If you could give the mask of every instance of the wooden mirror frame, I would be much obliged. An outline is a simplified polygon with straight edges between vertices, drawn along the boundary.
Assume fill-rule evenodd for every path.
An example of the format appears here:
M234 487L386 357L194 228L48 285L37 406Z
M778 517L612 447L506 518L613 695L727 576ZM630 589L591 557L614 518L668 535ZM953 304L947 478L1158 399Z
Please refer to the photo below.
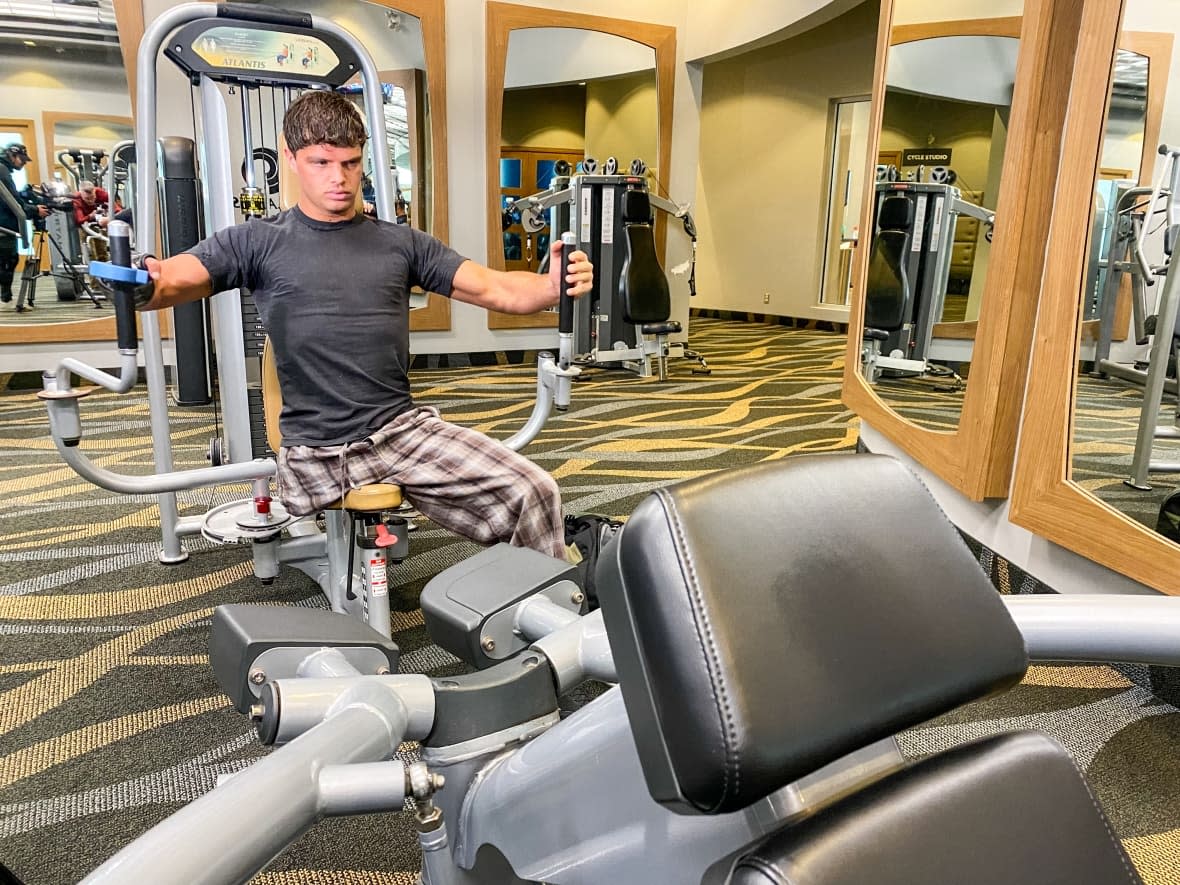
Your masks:
M431 109L432 234L445 243L449 238L448 179L448 154L446 130L446 91L445 0L364 0L415 16L421 21L426 67L427 94ZM21 326L0 326L0 344L94 341L113 341L116 336L114 318L107 318L79 322ZM136 99L136 54L145 30L142 0L112 0L133 113ZM450 299L431 294L428 306L410 313L410 331L448 331L452 325ZM164 323L162 329L166 335L169 325Z
M1080 329L1079 293L1085 269L1088 226L1077 221L1091 218L1095 177L1098 169L1105 126L1107 98L1121 30L1122 0L1085 0L1075 80L1068 104L1069 126L1061 161L1062 171L1056 191L1057 212L1049 229L1044 280L1044 295L1038 315L1029 386L1023 414L1022 443L1018 453L1010 514L1011 521L1050 541L1166 594L1180 594L1180 547L1090 495L1071 481L1070 453L1073 436L1074 396Z
M622 37L652 48L655 54L658 120L657 124L658 168L665 177L671 161L671 135L674 99L676 32L674 27L599 16L517 5L489 0L486 7L487 48L486 101L488 240L488 267L504 269L500 216L496 208L500 206L499 169L503 116L502 99L510 32L514 30L534 28L564 28L589 30ZM557 325L556 314L544 312L525 316L506 315L488 312L488 328L551 328ZM656 238L659 243L664 223L662 218L657 220Z
M18 325L0 325L0 345L90 341L114 341L116 337L115 321L112 314L104 318L71 322ZM113 4L120 41L120 48L128 84L130 100L134 109L135 92L134 77L136 49L144 32L142 9L139 0L114 0ZM54 143L54 125L58 120L81 119L97 119L128 124L133 123L131 118L98 114L42 111L42 129L47 146L47 168L40 171L41 180L51 178L55 158L52 154Z
M843 402L907 454L970 499L1003 498L1009 493L1029 350L1044 261L1043 233L1054 213L1052 196L1056 181L1066 101L1069 97L1081 0L1026 0L1020 23L1020 45L1008 139L997 206L997 224L972 358L971 375L958 428L954 432L923 429L892 410L863 378L859 367L869 249L858 249L843 386ZM872 231L874 170L882 122L888 49L897 39L892 25L893 0L883 0L873 94L873 125L866 166L866 192L860 230ZM1013 20L1000 18L898 27L897 37L923 33L928 36L994 35L1010 27Z

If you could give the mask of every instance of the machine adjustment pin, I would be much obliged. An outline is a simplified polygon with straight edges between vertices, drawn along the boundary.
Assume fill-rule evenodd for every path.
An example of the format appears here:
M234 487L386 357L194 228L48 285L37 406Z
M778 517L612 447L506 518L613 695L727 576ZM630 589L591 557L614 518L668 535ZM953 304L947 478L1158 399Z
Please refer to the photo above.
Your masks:
M481 641L481 647L484 651L489 653L495 650L496 644L494 639L490 637L483 637Z
M261 722L265 716L265 707L261 704L255 704L250 707L249 714L251 720L255 722Z
M376 675L381 676L389 675L391 671L389 667L385 665L380 665L376 670Z
M579 591L572 594L571 597L571 602L577 605L581 605L585 599L585 594Z
M266 674L261 668L252 668L248 674L248 678L251 684L260 685L266 681Z

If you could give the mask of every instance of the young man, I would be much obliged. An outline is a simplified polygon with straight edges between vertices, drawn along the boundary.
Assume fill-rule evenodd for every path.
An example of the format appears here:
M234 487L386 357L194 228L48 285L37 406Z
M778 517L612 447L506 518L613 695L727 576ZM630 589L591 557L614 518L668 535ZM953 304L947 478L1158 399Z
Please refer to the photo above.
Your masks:
M12 286L15 269L19 261L19 234L24 231L25 220L35 216L43 219L50 212L46 207L33 205L22 197L15 183L12 172L20 170L31 160L24 144L15 143L7 146L0 153L0 300L0 302L11 302L13 298Z
M547 472L483 434L442 421L436 409L412 403L408 379L408 292L413 285L500 312L528 314L557 304L561 260L555 254L550 275L496 272L466 259L437 240L408 226L370 220L356 210L366 130L356 106L335 92L310 90L291 104L284 119L285 159L301 187L298 205L275 216L222 230L184 254L165 260L145 259L152 283L136 296L142 310L163 308L241 286L251 290L274 347L284 403L280 423L284 443L279 454L278 495L294 515L311 514L340 499L349 488L385 480L401 485L408 500L434 522L480 543L508 542L558 557L564 556L564 528L557 485ZM585 294L592 286L592 268L584 252L574 252L566 279L574 296Z

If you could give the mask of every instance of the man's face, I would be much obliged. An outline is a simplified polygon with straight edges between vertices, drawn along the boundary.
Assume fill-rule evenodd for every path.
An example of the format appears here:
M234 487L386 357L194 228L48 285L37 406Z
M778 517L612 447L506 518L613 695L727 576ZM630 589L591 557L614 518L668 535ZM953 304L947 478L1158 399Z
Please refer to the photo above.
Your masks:
M14 169L19 170L23 168L27 163L28 161L24 154L10 154L10 160Z
M309 217L325 221L347 220L355 214L357 196L360 190L362 174L362 151L360 147L339 147L323 144L304 147L294 154L288 149L284 150L289 167L297 177L301 190L300 207Z
M83 199L88 203L93 203L95 200L95 186L91 184L89 185L83 185L80 190Z

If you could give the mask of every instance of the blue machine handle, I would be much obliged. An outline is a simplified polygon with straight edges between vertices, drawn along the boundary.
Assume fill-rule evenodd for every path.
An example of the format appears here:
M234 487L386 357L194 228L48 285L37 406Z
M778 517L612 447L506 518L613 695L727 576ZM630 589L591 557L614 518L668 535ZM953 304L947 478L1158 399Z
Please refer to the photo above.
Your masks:
M146 285L150 279L147 271L132 267L128 267L107 262L90 261L88 272L91 276L111 282L135 285Z

